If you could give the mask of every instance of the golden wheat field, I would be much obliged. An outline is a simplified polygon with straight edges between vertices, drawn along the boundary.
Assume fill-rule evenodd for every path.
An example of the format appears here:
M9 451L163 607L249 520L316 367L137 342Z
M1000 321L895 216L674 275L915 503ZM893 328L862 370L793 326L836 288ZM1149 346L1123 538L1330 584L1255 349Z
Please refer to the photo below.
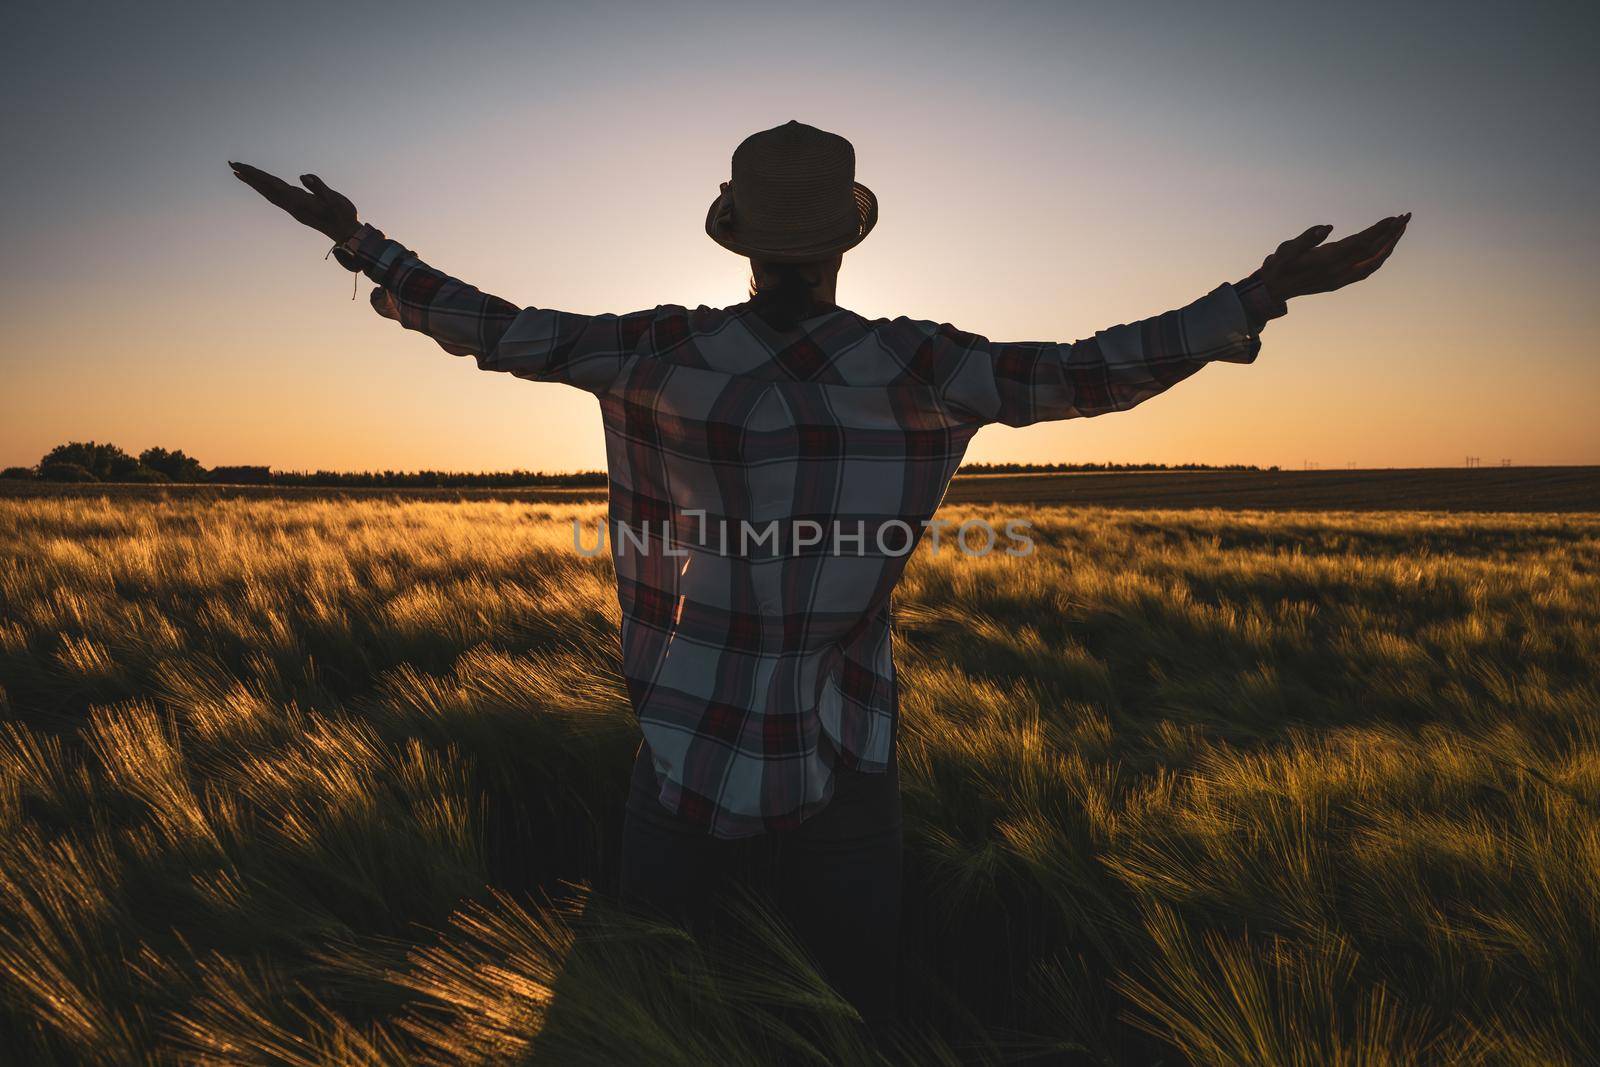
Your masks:
M921 1063L1251 1064L1600 1063L1600 515L1099 510L1033 507L1033 556L917 555L898 594L908 877L901 1033L873 1046L753 892L735 933L708 944L620 913L608 902L635 731L618 671L611 564L573 552L570 520L598 521L601 507L533 502L79 497L0 498L0 1056L18 1064ZM992 507L959 505L947 517L995 517Z

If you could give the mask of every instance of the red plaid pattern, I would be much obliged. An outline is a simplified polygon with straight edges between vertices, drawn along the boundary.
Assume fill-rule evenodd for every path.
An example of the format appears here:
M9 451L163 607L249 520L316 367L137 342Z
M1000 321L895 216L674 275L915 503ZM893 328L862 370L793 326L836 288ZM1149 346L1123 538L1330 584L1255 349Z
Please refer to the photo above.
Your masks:
M627 315L582 315L513 305L443 274L368 225L335 251L341 263L375 280L374 308L487 370L577 386L599 397L608 448L610 536L622 611L623 671L635 711L655 759L662 804L716 836L737 837L794 825L828 803L837 764L880 772L887 764L898 702L891 650L891 594L905 565L904 536L888 529L880 551L876 534L898 519L919 533L934 513L975 431L987 423L1024 424L1128 409L1215 361L1250 363L1258 353L1260 326L1283 310L1254 276L1144 322L1112 327L1078 343L996 343L945 324L903 318L870 320L840 308L810 317L789 333L775 331L743 304L723 309L664 306ZM790 524L800 518L823 524L823 543L804 546ZM776 521L777 543L742 544L739 523L759 532ZM646 533L649 552L614 536L621 525ZM663 521L673 530L673 553L660 551ZM835 529L852 538L833 552Z

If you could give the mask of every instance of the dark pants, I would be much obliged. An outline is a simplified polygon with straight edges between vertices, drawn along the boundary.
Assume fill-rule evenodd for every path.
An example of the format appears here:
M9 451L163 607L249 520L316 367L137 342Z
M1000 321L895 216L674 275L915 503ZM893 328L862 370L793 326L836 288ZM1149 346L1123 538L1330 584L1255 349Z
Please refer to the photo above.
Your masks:
M824 809L794 828L750 839L725 840L684 824L660 804L648 745L641 744L634 766L624 825L620 886L624 900L700 932L719 911L719 893L759 864L770 864L778 905L826 976L872 1026L886 1023L893 1017L901 898L902 825L897 761L893 754L885 773L865 773L837 767L833 796Z

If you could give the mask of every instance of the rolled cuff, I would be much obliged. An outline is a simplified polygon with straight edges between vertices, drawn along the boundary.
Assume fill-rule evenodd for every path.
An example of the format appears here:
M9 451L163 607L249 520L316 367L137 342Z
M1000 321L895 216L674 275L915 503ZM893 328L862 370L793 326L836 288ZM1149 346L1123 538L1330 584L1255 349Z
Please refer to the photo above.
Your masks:
M389 272L399 260L415 257L412 253L397 242L387 238L382 231L368 224L362 224L350 237L332 249L333 257L346 269L364 274L378 285L384 285Z
M1258 334L1270 320L1281 317L1287 313L1287 304L1272 294L1261 277L1259 270L1234 285L1251 331Z

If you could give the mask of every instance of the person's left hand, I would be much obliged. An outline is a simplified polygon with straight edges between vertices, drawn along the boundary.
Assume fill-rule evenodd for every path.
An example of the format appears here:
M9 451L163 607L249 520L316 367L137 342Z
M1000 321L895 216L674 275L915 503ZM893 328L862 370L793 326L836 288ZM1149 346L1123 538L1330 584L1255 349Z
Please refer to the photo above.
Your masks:
M268 201L286 212L297 221L318 231L337 243L342 243L352 235L359 226L357 208L348 198L330 188L315 174L300 175L300 180L306 189L297 188L271 174L250 165L229 161L234 175L257 192Z

